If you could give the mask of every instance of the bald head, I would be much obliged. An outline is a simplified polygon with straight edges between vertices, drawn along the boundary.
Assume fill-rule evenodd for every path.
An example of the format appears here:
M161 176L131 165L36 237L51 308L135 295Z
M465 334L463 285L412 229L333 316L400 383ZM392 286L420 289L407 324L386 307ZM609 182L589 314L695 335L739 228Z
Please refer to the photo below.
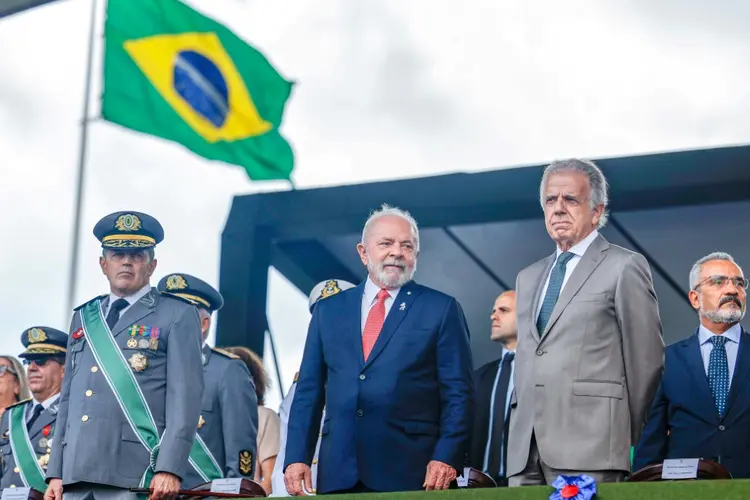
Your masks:
M491 340L505 344L508 349L515 349L515 345L517 337L516 318L516 294L514 290L510 290L500 294L495 301L490 318L492 322L491 333Z

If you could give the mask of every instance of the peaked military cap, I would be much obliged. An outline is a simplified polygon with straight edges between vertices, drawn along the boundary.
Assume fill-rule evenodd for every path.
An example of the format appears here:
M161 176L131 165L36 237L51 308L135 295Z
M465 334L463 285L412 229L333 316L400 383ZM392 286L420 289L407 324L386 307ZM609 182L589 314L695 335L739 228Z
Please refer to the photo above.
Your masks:
M199 307L206 309L211 312L217 311L223 307L224 301L222 295L209 284L200 279L190 275L181 273L175 273L164 277L157 283L157 291L170 294L189 300Z
M26 329L21 335L21 341L26 349L19 357L29 359L37 359L47 357L64 357L66 354L66 348L68 340L68 336L66 333L56 329L44 326L37 326Z
M337 294L341 292L355 287L355 285L345 280L333 279L325 280L317 284L312 290L309 296L309 307L311 313L315 304L320 300Z
M164 232L162 226L154 217L140 212L130 211L121 211L107 215L98 222L94 228L93 233L102 244L102 248L125 250L138 250L154 247L164 239Z

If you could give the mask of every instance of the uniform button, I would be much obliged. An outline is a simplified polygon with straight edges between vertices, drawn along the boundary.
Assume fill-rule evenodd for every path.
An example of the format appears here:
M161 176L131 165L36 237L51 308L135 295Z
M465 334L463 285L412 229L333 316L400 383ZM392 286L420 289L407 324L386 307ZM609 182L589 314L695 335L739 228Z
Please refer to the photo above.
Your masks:
M98 371L98 367L96 366L92 366L91 368L91 372L96 373Z
M10 488L16 488L16 485L12 484L11 483Z
M93 395L93 391L89 389L89 390L86 391L85 394L87 397L91 397Z
M366 375L364 374L360 374L359 377L360 380L364 380L366 379Z
M718 428L720 431L724 431L725 430L725 426L723 425L719 425Z
M81 418L81 419L83 422L87 422L89 418L87 415L83 415Z
M313 459L312 464L314 465L318 463L318 460L317 459Z
M357 410L356 414L358 417L362 417L364 413L363 410L359 409L361 410Z
M544 351L543 351L540 349L536 351L536 355L541 356L544 354Z
M20 472L20 468L18 467L16 467L13 469L14 473L18 473Z

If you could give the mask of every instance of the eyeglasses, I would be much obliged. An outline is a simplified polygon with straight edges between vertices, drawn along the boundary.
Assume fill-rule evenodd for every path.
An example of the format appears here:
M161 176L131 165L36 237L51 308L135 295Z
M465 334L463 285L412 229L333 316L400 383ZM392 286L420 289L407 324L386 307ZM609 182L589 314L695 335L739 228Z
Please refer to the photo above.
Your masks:
M16 376L17 376L17 373L14 368L8 365L0 365L0 377L4 376L6 372L8 372Z
M734 285L735 287L740 288L747 290L750 283L747 279L739 276L731 277L719 275L715 275L707 278L702 281L695 286L693 290L697 290L701 285L708 283L712 287L719 288L723 288L730 280Z

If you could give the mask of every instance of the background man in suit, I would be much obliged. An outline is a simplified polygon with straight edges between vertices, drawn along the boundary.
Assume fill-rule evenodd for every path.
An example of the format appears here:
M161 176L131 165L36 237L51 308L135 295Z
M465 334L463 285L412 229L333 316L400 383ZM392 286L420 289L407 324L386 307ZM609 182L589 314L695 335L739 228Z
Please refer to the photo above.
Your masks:
M750 334L739 325L746 311L748 281L730 254L716 252L698 260L691 270L689 300L698 313L700 322L697 332L690 337L671 345L666 349L665 372L640 442L635 449L634 470L672 458L700 458L720 462L735 477L750 478Z
M62 446L53 446L47 473L48 487L44 497L48 500L62 500L64 487L66 500L135 500L137 496L129 487L152 487L151 500L167 500L174 498L186 473L199 419L203 382L201 352L202 337L197 307L180 297L161 294L148 283L157 265L153 249L163 238L163 230L156 218L137 212L115 212L97 222L93 232L103 247L100 266L110 285L110 293L97 297L77 308L73 317L57 424L57 440Z
M308 332L298 383L289 421L285 464L285 481L288 492L293 495L311 487L310 469L324 403L326 407L326 418L323 424L318 475L318 494L339 491L390 491L446 489L464 464L473 421L474 387L468 328L461 308L454 298L412 282L420 247L417 224L408 213L385 205L366 221L358 252L369 273L367 280L356 287L322 301L315 307Z
M294 375L294 381L280 406L280 449L272 475L272 497L283 496L288 496L284 481L284 465L288 420L296 388L299 372ZM330 279L322 281L315 285L309 295L309 309L311 314L319 301L356 286L348 281L337 279ZM311 465L312 494L317 492L317 472L320 442L323 433L319 433L318 439ZM322 417L325 419L325 409Z
M511 395L513 391L513 376L515 351L517 342L516 313L516 291L510 290L499 295L496 300L490 317L492 321L491 332L491 339L503 345L502 357L484 365L475 372L475 382L477 390L477 400L469 465L490 475L499 486L508 486L505 472L507 460L508 430Z
M657 300L648 263L643 256L609 243L597 231L606 223L607 185L602 172L592 162L573 159L551 163L545 170L540 187L540 197L548 233L557 246L555 253L521 271L517 277L518 333L515 379L516 407L512 409L509 440L508 471L510 485L549 484L560 474L586 473L599 482L621 480L630 468L629 455L631 444L638 440L662 373L664 350Z
M221 309L224 303L222 295L209 284L193 276L182 273L175 273L162 278L156 286L161 293L172 294L193 302L198 308L200 318L203 343L202 350L204 386L201 408L201 415L198 422L198 436L203 440L222 471L224 477L243 477L253 479L258 423L258 402L250 372L238 356L223 350L210 347L205 341L210 331L212 313ZM191 489L205 482L194 467L190 466L182 484L183 489Z
M57 415L61 386L65 371L64 367L68 334L47 326L37 326L25 330L21 335L21 340L26 349L19 357L28 366L27 375L29 388L33 398L15 404L7 408L0 423L0 450L2 458L0 488L30 487L42 492L46 489L45 478L36 465L38 463L42 471L46 470L49 460ZM13 416L17 419L13 421L26 426L27 436L10 432L10 420Z

